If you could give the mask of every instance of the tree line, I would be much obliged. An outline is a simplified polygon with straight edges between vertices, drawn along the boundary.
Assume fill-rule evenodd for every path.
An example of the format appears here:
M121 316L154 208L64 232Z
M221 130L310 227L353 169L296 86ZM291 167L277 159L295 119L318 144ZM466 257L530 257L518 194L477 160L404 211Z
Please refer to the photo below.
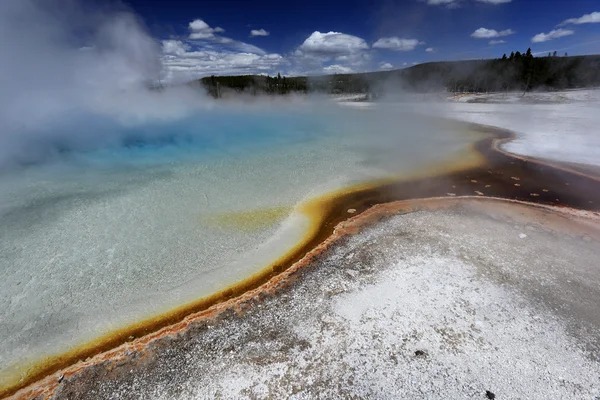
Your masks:
M279 74L273 77L267 75L217 76L206 77L192 83L203 88L207 93L216 98L243 92L252 95L264 94L271 95L283 95L293 93L328 93L332 94L359 93L369 94L375 97L382 93L398 89L419 92L437 91L444 90L452 92L472 92L554 90L600 86L600 55L580 56L558 56L556 52L540 57L535 57L529 48L525 53L515 52L497 59L458 61L433 62L416 65L407 69L354 74L341 74L313 77L283 77Z

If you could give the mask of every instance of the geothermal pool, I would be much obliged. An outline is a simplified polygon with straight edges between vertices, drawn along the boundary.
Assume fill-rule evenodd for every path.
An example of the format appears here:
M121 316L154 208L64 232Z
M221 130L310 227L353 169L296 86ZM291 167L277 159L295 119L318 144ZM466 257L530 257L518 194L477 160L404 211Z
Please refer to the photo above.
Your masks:
M0 387L7 388L32 378L40 370L84 349L100 347L140 326L158 324L168 316L256 276L293 251L319 229L319 199L360 186L392 178L407 178L476 165L480 160L471 145L484 136L462 124L400 111L397 106L363 110L297 105L287 107L241 106L200 110L182 118L157 120L134 124L94 121L94 137L81 134L87 128L84 120L62 128L60 139L35 149L36 158L16 163L0 172L0 270L4 271L0 286Z

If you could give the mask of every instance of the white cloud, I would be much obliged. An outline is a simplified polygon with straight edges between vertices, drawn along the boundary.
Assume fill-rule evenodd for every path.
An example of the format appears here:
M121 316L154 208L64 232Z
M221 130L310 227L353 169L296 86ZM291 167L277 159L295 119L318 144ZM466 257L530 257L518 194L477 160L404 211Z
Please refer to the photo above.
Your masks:
M257 54L262 55L267 54L264 50L254 45L224 37L216 36L208 40L202 42L202 45L209 49L227 49L231 51L238 52L244 52Z
M570 24L579 24L596 23L600 23L600 12L591 12L593 13L583 15L582 17L568 19L562 22L559 26L562 26Z
M354 71L352 68L344 66L338 64L334 64L323 68L324 72L330 74L344 74L353 73Z
M254 30L255 29L251 30L250 34L252 37L259 36L268 36L270 33L264 29Z
M491 45L503 44L507 42L503 40L490 40L489 43Z
M433 48L429 47L430 48L426 48L425 51L431 53L435 51Z
M214 33L220 33L225 31L224 29L219 27L213 28L207 23L199 18L189 23L188 27L191 32L188 38L198 42L193 42L198 46L202 46L208 49L214 49L218 50L224 48L233 52L237 52L252 53L262 55L266 54L265 51L253 45L239 41L223 36ZM164 42L163 44L163 51L164 49Z
M562 29L555 29L557 30L553 30L546 34L547 33L540 33L532 37L531 41L534 43L539 43L544 42L562 37L572 35L574 34L574 31L570 30Z
M425 2L429 5L438 6L444 6L448 8L458 8L460 5L461 0L420 0Z
M274 73L290 62L278 54L268 54L257 47L229 39L224 40L217 40L185 42L177 40L162 40L163 58L163 64L166 70L167 79L174 81L184 81L211 75L242 74Z
M191 49L189 45L181 41L177 40L163 40L162 44L163 54L175 55L180 56L184 55L187 51Z
M256 46L222 36L223 29L210 26L205 20L197 19L188 24L190 32L187 40L162 40L163 58L167 79L174 81L189 80L205 76L232 74L274 74L278 72L297 75L342 74L368 70L374 67L382 70L393 69L394 65L384 61L376 63L372 60L374 54L365 40L357 36L338 32L314 32L294 51L286 55L270 54ZM395 37L380 38L372 47L402 51L414 50L418 46L426 44L415 39L407 39ZM251 36L269 35L263 28L249 32Z
M471 37L479 39L487 39L508 36L516 33L511 29L507 29L499 32L493 29L487 29L482 27L478 29L471 34Z
M415 49L417 45L423 44L416 39L409 39L394 37L389 37L385 38L381 38L374 43L372 47L375 48L386 49L398 51L411 51Z
M298 48L294 53L290 54L287 58L293 66L293 70L296 74L317 75L325 73L346 73L365 70L370 63L372 56L368 45L365 40L359 37L338 32L334 32L322 33L315 30Z
M192 32L189 36L190 39L205 39L210 38L214 36L212 32L213 31L209 32Z
M193 31L200 31L204 30L211 29L209 25L201 19L197 19L189 23L189 29Z
M482 3L484 3L496 5L501 4L509 3L513 0L475 0Z
M322 33L318 31L315 31L308 37L298 49L297 53L300 54L327 55L331 56L356 53L369 48L364 39L355 36L337 32Z
M189 38L192 39L205 39L212 38L214 35L215 29L211 28L206 22L200 19L197 19L189 23L188 27L191 32Z

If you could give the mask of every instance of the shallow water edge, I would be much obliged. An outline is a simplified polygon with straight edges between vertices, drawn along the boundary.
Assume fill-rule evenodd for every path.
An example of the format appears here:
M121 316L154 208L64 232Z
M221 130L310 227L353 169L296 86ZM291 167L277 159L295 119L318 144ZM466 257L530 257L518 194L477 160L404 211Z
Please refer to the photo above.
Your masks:
M127 358L143 349L153 340L185 330L191 323L213 317L231 308L238 309L251 299L273 291L293 281L294 272L306 265L318 254L344 235L353 233L366 224L372 223L385 216L380 207L373 209L376 204L390 203L387 212L394 213L410 212L431 203L421 199L483 196L546 205L572 208L596 212L600 203L600 189L595 177L525 158L518 157L499 151L498 144L513 137L512 133L494 128L474 126L478 130L493 135L476 143L473 150L483 157L478 165L452 171L442 175L406 181L380 182L339 191L301 205L299 211L311 218L311 227L304 242L299 244L287 255L273 263L260 273L222 292L179 308L171 312L131 326L67 354L49 359L31 368L28 374L17 383L1 389L0 396L16 394L15 399L50 395L60 381L59 376L70 376L84 368L108 360ZM29 389L16 391L47 376L48 377ZM348 220L352 208L357 216ZM74 364L89 357L94 357L85 362ZM66 370L56 373L69 366Z

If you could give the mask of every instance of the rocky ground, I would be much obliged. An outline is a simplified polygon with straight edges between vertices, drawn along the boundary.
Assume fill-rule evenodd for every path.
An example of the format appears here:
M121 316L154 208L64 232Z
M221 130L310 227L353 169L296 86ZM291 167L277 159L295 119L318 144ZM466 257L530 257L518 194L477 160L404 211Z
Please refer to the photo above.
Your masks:
M266 296L244 311L231 311L217 320L200 323L179 336L162 339L150 346L147 353L133 357L129 362L105 363L63 380L56 394L56 399L344 398L399 398L596 399L600 394L600 283L600 225L587 219L551 212L542 208L489 200L462 200L449 208L390 217L354 236L340 240L301 273L296 283L273 296Z

